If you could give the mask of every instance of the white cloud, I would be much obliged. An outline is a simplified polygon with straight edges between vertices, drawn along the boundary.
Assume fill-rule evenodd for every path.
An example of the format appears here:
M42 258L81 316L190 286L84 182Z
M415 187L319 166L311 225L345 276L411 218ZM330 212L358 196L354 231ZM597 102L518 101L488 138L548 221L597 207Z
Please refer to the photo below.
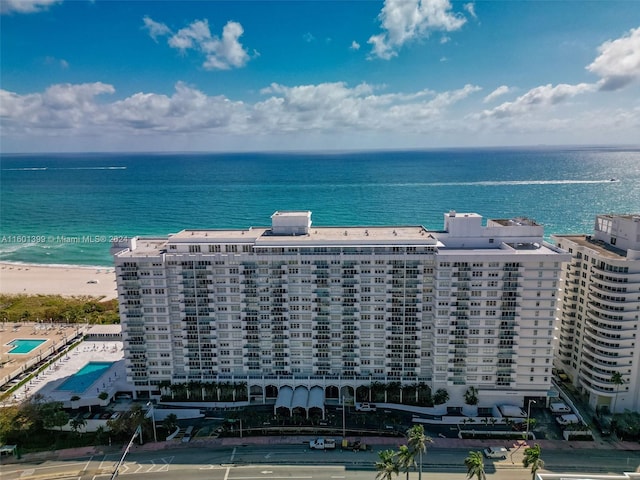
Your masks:
M57 66L63 69L67 69L69 67L69 63L66 60L62 59L58 59L54 57L48 56L44 58L44 64L47 65L53 66Z
M509 93L513 90L507 86L503 85L499 87L498 87L483 99L483 103L488 103L494 100L499 97Z
M397 55L397 50L407 42L427 37L434 31L444 31L448 32L460 29L467 20L463 17L451 12L451 3L447 0L386 0L383 8L379 15L383 32L369 38L368 43L372 45L372 55L384 59L389 59Z
M477 15L475 11L475 4L473 3L466 3L468 4L464 4L463 7L474 19L477 18Z
M144 28L148 30L149 34L153 40L157 41L157 37L167 35L171 32L170 28L166 25L162 23L154 21L150 17L146 16L143 19L144 24Z
M248 61L250 57L238 40L244 31L240 23L230 21L225 25L221 39L215 38L202 44L202 49L207 53L207 59L203 66L208 69L229 69L233 67L238 68L243 67Z
M350 47L351 50L356 50L356 51L360 49L360 44L354 40L351 44Z
M309 139L325 138L325 144L336 145L332 139L340 138L344 148L431 146L437 141L450 145L542 143L551 138L560 143L606 141L608 137L623 142L635 137L640 120L640 102L628 108L603 106L598 110L581 110L580 102L568 102L572 97L597 90L598 84L548 85L535 88L514 100L489 110L481 110L483 98L475 95L482 89L472 84L446 91L420 90L405 92L389 92L387 86L363 83L353 86L340 82L292 86L273 84L261 90L262 99L254 103L236 101L223 95L211 95L186 83L178 82L173 93L140 92L115 100L102 94L115 94L114 86L98 82L76 85L67 84L53 85L42 92L21 94L0 89L0 137L5 147L17 151L32 151L37 147L57 152L62 148L147 150L156 148L179 149L220 149L223 144L232 149L246 150L265 145L275 148L295 145L301 148L321 148L321 143L304 142ZM493 91L485 99L507 91L504 86Z
M640 27L629 31L627 35L612 41L607 41L598 48L600 54L586 69L596 74L602 78L600 86L601 90L616 90L624 87L636 80L640 79Z
M421 131L447 113L448 108L479 89L469 85L457 90L439 93L427 90L405 93L380 93L381 88L364 83L351 87L342 82L292 86L273 84L260 91L266 98L252 105L230 99L224 96L210 96L195 88L179 81L172 95L143 92L112 102L98 102L97 96L104 93L115 93L113 86L100 83L74 85L64 84L51 86L43 93L21 95L0 89L0 114L3 136L29 131L49 135L60 129L66 129L65 135L98 134L102 132L118 132L123 136L155 135L159 132L168 135L176 134L205 135L212 133L245 134L249 136L263 133L310 132L369 131L374 132Z
M95 97L102 94L111 94L116 91L111 85L97 82L82 84L59 84L49 87L45 92L21 96L5 90L0 90L0 116L7 127L12 131L39 128L47 130L58 129L80 129L87 125L94 124L102 118Z
M308 32L303 35L303 40L308 43L315 41L315 37L309 32Z
M227 70L233 68L241 68L249 61L250 56L243 46L239 41L244 32L242 25L237 22L229 21L223 28L221 37L212 35L207 20L197 20L174 33L165 24L157 22L148 17L143 17L144 27L148 30L151 37L155 40L160 36L169 35L168 44L171 48L177 49L183 54L192 49L203 54L205 58L202 66L208 70ZM254 52L254 56L258 56L258 52Z
M61 3L62 0L0 0L0 14L19 13L34 13L46 10L49 6L57 3Z
M175 92L172 96L150 93L137 93L121 101L117 101L108 108L108 112L113 123L121 127L129 127L138 131L188 132L209 129L218 129L228 127L241 126L246 115L244 105L240 102L232 102L223 96L210 97L196 89L179 82L175 88Z
M579 94L591 92L597 89L597 85L582 83L577 85L561 84L554 86L550 84L534 88L529 91L512 102L506 102L490 110L483 111L481 117L500 118L525 115L536 109L553 106Z
M179 30L168 39L169 46L182 50L198 47L204 43L212 39L207 20L199 20L193 22L188 26Z

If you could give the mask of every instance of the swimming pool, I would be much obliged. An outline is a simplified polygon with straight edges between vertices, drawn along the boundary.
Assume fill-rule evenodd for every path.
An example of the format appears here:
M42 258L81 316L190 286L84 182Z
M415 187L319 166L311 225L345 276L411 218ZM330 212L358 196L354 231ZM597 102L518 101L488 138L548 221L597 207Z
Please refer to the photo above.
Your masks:
M71 391L77 393L83 393L105 373L112 366L114 362L89 362L73 375L62 383L56 390Z
M15 339L7 344L14 347L7 353L12 354L27 354L29 353L47 341L42 339Z

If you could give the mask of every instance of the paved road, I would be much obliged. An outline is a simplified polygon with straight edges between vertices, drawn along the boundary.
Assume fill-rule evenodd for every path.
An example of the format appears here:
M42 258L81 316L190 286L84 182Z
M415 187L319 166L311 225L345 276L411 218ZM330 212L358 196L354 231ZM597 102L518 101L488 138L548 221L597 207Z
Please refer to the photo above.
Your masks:
M291 445L265 445L173 448L160 450L144 449L133 450L127 457L120 470L120 478L166 480L251 480L259 478L265 480L289 479L330 480L372 480L375 476L373 465L377 458L377 452L394 445L378 445L370 452L312 451L302 443ZM87 457L24 462L0 466L0 480L103 480L109 478L121 456L121 451L108 454L100 454ZM573 473L581 472L604 473L618 473L636 470L640 465L640 451L576 449L572 450L543 450L547 471ZM468 452L469 448L431 448L425 458L424 479L459 480L465 476L466 471L462 463ZM529 480L532 476L522 466L523 450L513 449L506 460L486 460L485 465L489 480ZM417 473L410 478L417 479Z

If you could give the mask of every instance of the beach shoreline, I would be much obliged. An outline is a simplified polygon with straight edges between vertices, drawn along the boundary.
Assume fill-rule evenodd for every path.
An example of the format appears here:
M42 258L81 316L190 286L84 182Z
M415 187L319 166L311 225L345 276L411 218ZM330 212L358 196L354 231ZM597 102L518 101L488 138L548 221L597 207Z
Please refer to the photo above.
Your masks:
M113 267L66 265L54 265L19 263L0 261L0 294L19 294L36 295L40 294L59 295L67 297L87 296L94 297L100 297L104 300L109 300L117 298L115 271Z

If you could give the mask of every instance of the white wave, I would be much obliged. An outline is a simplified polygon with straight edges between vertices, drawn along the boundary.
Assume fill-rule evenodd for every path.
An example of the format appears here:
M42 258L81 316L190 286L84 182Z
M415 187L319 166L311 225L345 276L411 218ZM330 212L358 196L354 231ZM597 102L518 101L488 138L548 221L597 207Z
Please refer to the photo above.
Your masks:
M12 243L10 244L3 244L0 248L0 255L6 254L10 254L18 251L24 248L34 247L37 243Z
M96 167L55 167L49 168L52 170L123 170L128 168L125 166L98 166Z
M427 184L430 185L455 186L471 185L488 186L496 186L509 185L513 186L524 185L559 185L582 184L600 184L615 183L619 181L611 178L606 180L529 180L497 181L462 182L438 183Z
M74 269L97 270L107 273L114 271L114 266L105 266L77 264L67 264L45 263L34 263L4 260L0 260L0 266L7 267L29 267L60 268Z
M33 171L56 170L123 170L128 168L125 166L98 166L96 167L35 167L13 168L6 168L1 170L8 171Z
M418 182L380 183L344 184L310 184L295 186L302 188L347 188L351 189L357 187L440 187L463 186L516 186L539 185L560 185L583 184L609 184L621 182L617 179L608 179L604 180L517 180L495 181L457 182ZM252 186L244 185L236 185L232 186L226 186L229 190L250 188Z
M1 169L4 171L36 171L47 170L47 167L26 167L24 168L7 168Z

